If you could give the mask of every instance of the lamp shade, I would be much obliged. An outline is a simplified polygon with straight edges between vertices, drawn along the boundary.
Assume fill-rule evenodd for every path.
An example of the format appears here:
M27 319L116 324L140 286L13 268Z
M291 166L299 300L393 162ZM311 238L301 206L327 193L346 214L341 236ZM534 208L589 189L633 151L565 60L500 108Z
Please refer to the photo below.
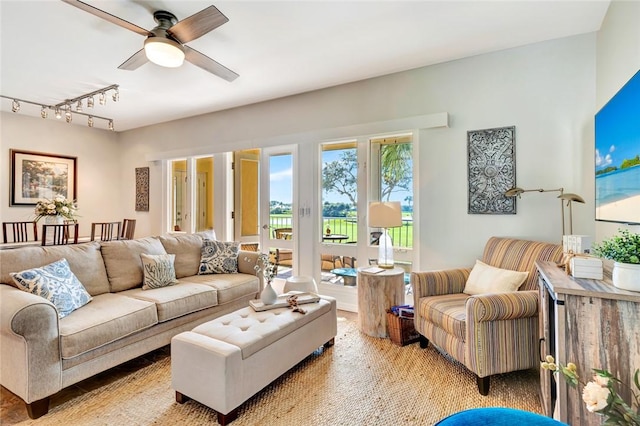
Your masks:
M369 205L368 218L370 227L381 228L389 228L402 226L402 215L400 202L371 202Z
M577 194L571 193L564 193L560 195L557 197L563 200L571 201L581 203L585 203L585 201L582 197Z
M185 57L184 48L178 43L168 38L160 37L150 37L145 40L144 46L146 57L152 62L160 66L173 68L180 67L183 63Z

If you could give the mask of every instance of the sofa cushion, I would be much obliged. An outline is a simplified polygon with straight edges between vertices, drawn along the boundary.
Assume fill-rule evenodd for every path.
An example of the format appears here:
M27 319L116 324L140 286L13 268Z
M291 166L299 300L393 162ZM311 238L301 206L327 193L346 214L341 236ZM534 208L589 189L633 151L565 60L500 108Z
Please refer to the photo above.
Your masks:
M150 327L158 323L155 303L124 296L119 294L108 293L94 297L92 302L75 311L68 316L60 320L60 339L62 358L69 359Z
M100 245L97 241L80 244L39 247L26 247L8 250L0 250L0 282L16 287L9 273L40 267L65 258L68 262L71 270L85 288L90 295L94 296L109 292L109 283L100 250Z
M125 291L118 294L153 303L156 305L158 318L158 322L163 322L201 310L216 306L218 302L216 290L210 286L201 284L185 283L181 283L173 286L147 290L143 290L138 288Z
M504 269L494 267L477 260L467 280L463 292L470 295L474 295L490 293L500 293L517 291L518 289L526 279L528 275L528 271L523 272Z
M204 240L201 252L201 259L198 274L238 273L238 262L239 242L223 242L208 240Z
M140 255L143 266L143 282L142 289L145 290L169 286L178 283L175 272L174 263L175 255L173 254L149 255L144 253Z
M466 301L470 296L463 293L425 297L420 299L418 308L419 316L423 318L428 318L431 323L465 342L465 332L466 314L465 307Z
M158 238L151 237L141 239L108 241L101 244L101 250L109 281L111 292L118 292L141 286L143 279L143 269L140 255L144 253L153 255L166 254L165 250Z
M297 329L331 311L331 302L322 298L319 302L307 304L303 306L307 313L303 315L286 308L280 308L259 312L254 311L251 307L244 308L220 317L196 327L192 331L236 346L241 349L242 358L245 359L262 349L268 346Z
M162 236L159 238L167 253L171 254L175 254L175 267L176 277L179 278L198 274L200 263L203 240L202 236L198 234L185 234L183 235L176 235Z
M70 269L69 265L65 258L39 268L35 268L15 273L10 274L20 289L40 296L52 302L57 309L59 318L64 318L75 310L85 305L91 301L91 297L84 287Z
M218 302L220 305L239 299L248 295L257 295L260 290L260 282L258 277L252 275L239 273L237 274L225 274L203 275L196 275L179 279L179 283L191 283L204 284L216 289Z

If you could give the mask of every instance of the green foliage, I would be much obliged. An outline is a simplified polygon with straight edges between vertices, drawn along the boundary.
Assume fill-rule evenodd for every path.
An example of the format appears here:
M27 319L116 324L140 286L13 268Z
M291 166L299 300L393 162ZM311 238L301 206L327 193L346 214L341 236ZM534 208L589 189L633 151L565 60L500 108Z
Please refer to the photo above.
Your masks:
M592 251L598 256L604 258L614 260L615 262L633 264L640 264L640 234L632 233L628 230L619 230L618 234L604 241L600 244L595 244Z
M640 165L640 155L636 155L636 157L631 159L625 159L621 164L620 168L623 169L635 166Z
M614 166L610 166L598 171L594 174L599 175L608 173L618 170L618 168Z

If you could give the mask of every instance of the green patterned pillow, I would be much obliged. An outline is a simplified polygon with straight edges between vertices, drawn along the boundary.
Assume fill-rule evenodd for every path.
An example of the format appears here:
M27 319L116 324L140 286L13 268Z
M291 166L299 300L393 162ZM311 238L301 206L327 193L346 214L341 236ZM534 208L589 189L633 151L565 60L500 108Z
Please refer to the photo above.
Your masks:
M159 288L179 283L177 282L174 264L175 258L175 254L164 254L156 255L140 254L143 267L143 284L142 289L145 290Z
M63 259L41 267L10 274L12 278L20 289L42 297L54 304L58 311L58 317L62 319L77 309L88 303L93 299L70 269L68 261L64 258Z
M238 273L238 260L239 242L223 242L204 239L201 251L201 260L198 274L233 273Z

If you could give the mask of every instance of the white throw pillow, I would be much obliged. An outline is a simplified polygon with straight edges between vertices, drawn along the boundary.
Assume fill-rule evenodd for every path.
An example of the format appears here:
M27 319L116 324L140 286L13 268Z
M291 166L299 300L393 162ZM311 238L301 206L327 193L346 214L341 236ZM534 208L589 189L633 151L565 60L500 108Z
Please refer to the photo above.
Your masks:
M528 276L528 272L522 272L498 268L486 264L477 260L468 278L463 292L470 295L475 295L489 293L500 293L516 291L524 282Z
M93 299L70 269L68 261L64 258L60 260L41 267L10 274L12 278L21 290L40 296L50 301L58 309L58 317L61 319L88 303Z

